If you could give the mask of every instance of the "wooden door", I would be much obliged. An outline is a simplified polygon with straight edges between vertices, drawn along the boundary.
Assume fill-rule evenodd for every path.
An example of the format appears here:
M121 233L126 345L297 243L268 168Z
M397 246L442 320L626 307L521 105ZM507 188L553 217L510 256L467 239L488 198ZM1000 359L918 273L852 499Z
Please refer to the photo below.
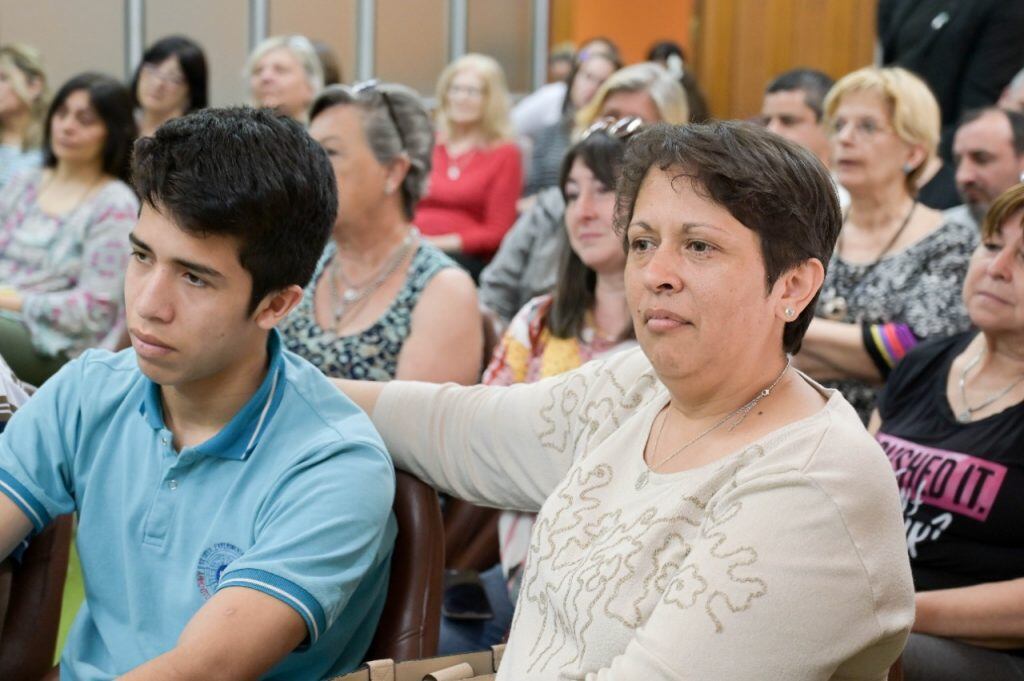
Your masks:
M765 86L775 76L788 69L799 67L817 68L837 79L849 72L874 62L876 0L700 0L696 9L697 72L713 115L719 118L749 118L758 114Z

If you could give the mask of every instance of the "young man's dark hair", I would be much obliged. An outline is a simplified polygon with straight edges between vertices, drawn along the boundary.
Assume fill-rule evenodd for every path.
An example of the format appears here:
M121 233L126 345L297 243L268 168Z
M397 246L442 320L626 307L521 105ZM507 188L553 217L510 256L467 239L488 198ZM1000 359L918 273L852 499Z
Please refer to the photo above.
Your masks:
M175 57L179 63L189 91L189 101L186 113L206 108L208 99L208 74L206 58L202 49L198 44L189 38L175 35L160 39L146 50L133 76L130 87L133 102L136 107L140 106L138 99L138 87L143 65L158 65L171 57Z
M95 110L108 132L102 152L102 169L105 174L127 181L131 146L138 132L133 114L132 98L124 84L109 76L97 73L83 73L73 77L63 84L54 97L45 120L43 147L44 166L51 168L57 166L57 159L53 151L51 138L53 117L73 93L83 90L88 94L91 107Z
M818 70L802 68L786 71L771 81L765 90L765 94L780 92L800 91L804 93L806 105L815 112L816 122L820 122L823 115L823 107L824 99L834 82L828 75Z
M172 120L159 128L154 136L137 142L133 162L133 183L140 198L184 229L198 235L226 235L239 238L239 261L252 277L251 313L267 294L293 284L303 287L309 282L328 238L337 213L337 189L332 169L324 151L296 121L264 110L245 108L205 110ZM211 145L219 150L210 154Z
M660 124L642 132L632 139L627 149L617 193L616 226L625 236L643 180L655 168L676 174L674 181L691 181L696 191L727 210L737 221L758 234L767 277L768 290L782 274L810 258L816 258L827 268L842 222L842 215L832 181L825 167L807 150L758 126L739 122L722 122L706 125L673 126ZM796 353L813 317L818 294L796 319L785 325L783 344L787 352Z
M1017 157L1024 155L1024 114L1003 108L994 106L978 108L968 111L963 114L957 124L958 129L979 119L989 113L997 113L1005 116L1011 130L1014 152Z

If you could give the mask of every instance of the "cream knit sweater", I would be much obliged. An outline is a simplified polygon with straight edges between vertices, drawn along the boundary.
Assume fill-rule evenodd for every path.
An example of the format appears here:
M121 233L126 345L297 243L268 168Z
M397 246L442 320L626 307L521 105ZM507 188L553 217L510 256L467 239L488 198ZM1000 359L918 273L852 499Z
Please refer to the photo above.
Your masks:
M740 681L854 679L881 681L902 649L913 619L914 601L897 487L886 457L838 392L822 390L829 400L823 410L701 468L670 474L652 473L649 484L638 492L634 483L645 467L642 455L653 420L670 397L639 348L538 383L501 388L395 383L385 388L372 415L398 465L454 496L500 508L539 511L510 638L498 677L505 681L584 679L588 681L711 680Z

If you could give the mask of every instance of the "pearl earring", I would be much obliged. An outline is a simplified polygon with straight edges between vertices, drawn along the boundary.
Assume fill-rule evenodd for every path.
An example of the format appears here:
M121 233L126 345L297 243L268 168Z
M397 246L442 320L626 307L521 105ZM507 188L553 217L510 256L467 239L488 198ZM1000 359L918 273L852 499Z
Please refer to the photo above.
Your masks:
M794 316L795 312L791 307L786 307L784 311L784 313L787 318L791 318Z

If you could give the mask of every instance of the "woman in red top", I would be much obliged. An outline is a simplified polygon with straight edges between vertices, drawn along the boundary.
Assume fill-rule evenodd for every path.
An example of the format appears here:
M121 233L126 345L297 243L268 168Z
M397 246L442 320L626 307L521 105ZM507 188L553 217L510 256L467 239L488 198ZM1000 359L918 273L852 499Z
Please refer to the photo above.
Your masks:
M507 86L501 66L492 58L478 54L468 54L450 64L440 75L437 91L439 107L437 114L438 139L434 149L428 192L418 205L415 223L424 236L459 262L476 278L482 268L497 249L516 216L515 206L522 189L522 164L520 152L511 136Z

